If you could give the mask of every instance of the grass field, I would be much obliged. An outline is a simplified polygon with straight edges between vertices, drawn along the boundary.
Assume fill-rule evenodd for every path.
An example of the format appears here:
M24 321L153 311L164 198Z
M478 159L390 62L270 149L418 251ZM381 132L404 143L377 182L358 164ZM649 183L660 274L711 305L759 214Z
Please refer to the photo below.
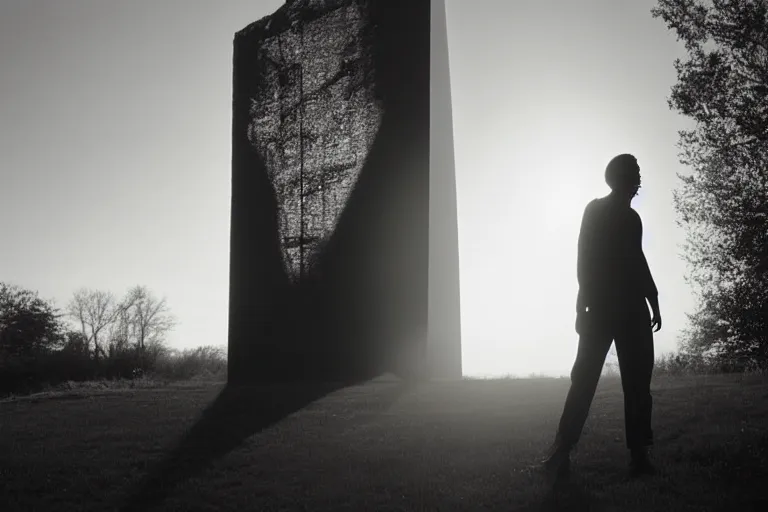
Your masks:
M551 487L531 465L541 458L551 441L569 383L567 379L474 380L406 386L392 380L338 389L305 389L294 386L254 387L223 391L223 385L193 385L143 389L79 390L7 400L0 403L0 511L135 511L152 510L207 511L304 511L603 510L607 511L768 510L768 379L764 376L657 377L653 384L656 476L632 481L626 477L627 452L624 446L622 396L618 378L602 378L580 446L575 454L571 480Z

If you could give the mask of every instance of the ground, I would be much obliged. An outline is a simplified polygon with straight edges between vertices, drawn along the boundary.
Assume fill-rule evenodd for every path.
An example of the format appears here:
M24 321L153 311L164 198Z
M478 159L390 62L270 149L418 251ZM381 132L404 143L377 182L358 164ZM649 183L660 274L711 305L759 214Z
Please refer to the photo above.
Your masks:
M532 466L544 454L551 440L569 383L567 379L472 380L408 385L386 380L334 390L285 386L243 388L222 392L223 385L190 385L152 389L86 390L1 401L0 407L0 511L244 511L599 510L611 511L768 510L768 376L703 376L656 378L653 384L656 476L639 480L627 479L620 380L603 377L574 463L571 481L550 486Z

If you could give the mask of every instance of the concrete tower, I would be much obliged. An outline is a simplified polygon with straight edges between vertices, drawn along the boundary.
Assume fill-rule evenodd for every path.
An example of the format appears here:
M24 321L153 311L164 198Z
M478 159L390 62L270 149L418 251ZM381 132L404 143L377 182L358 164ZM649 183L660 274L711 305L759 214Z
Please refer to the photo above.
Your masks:
M229 370L230 382L292 380L362 380L388 371L407 377L460 378L461 366L458 249L450 87L444 2L440 0L290 0L273 14L237 32L234 43L232 194L230 267Z

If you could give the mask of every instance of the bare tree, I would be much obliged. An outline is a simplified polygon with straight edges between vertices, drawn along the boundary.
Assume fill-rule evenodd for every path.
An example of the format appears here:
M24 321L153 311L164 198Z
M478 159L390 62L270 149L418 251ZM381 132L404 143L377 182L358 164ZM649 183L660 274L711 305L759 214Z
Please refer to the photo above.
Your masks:
M122 310L123 305L117 302L112 292L82 288L75 292L67 307L68 314L79 324L87 350L93 345L93 354L95 359L107 355L102 345L102 341L109 338L109 330Z
M117 305L114 323L109 328L109 347L110 355L116 354L128 350L132 339L133 327L131 320L131 315L130 308L132 305L129 300L124 300Z
M176 324L176 320L170 313L165 298L158 299L144 286L136 286L130 289L124 302L125 306L123 310L125 314L121 317L121 325L126 336L133 338L137 349L142 352L150 345L162 344L165 340L165 336Z
M119 302L111 292L83 288L77 291L68 305L67 312L79 325L88 351L93 350L94 358L106 357L133 345L137 352L143 353L148 346L159 346L164 342L165 336L175 325L175 320L170 313L165 299L158 299L144 286L135 286L128 291L124 299Z

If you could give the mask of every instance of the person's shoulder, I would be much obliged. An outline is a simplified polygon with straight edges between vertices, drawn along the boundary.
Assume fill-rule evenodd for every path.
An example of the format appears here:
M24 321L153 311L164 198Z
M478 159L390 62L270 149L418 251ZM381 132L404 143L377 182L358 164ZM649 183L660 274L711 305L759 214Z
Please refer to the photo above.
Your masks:
M584 213L585 216L596 217L602 216L606 214L606 210L607 204L605 198L595 198L588 202L585 208Z
M603 202L601 198L595 198L588 202L585 208L585 212L590 212L599 209Z

